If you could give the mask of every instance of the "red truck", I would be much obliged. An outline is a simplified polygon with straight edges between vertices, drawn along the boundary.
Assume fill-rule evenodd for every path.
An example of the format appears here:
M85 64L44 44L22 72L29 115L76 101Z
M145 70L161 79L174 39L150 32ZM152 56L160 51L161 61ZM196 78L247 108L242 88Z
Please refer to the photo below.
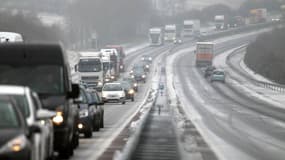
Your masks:
M197 42L196 45L197 43L196 47L197 46L195 53L196 53L196 65L197 67L210 66L212 65L212 61L214 56L214 43L212 42Z

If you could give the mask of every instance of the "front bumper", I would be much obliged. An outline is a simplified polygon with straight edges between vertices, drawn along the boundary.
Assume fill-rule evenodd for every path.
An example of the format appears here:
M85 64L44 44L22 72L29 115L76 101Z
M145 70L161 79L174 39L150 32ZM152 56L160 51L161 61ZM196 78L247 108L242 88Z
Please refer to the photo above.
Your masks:
M124 97L102 97L103 102L122 102L126 99Z
M69 145L69 139L70 135L74 133L70 133L70 132L67 126L63 126L65 127L55 127L54 132L54 147L55 151L58 151L63 149L66 148L67 145Z
M12 152L0 154L0 160L31 160L31 150L27 147L21 151L17 152Z
M85 118L80 118L79 120L79 124L82 124L83 126L83 128L77 128L79 129L79 133L84 133L89 131L92 130L92 121L91 117L83 117Z

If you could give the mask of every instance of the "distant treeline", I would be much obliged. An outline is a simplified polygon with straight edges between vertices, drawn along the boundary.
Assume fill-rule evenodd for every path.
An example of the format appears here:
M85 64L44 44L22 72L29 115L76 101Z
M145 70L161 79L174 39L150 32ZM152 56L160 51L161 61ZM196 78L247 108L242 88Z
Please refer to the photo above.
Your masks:
M285 84L285 32L285 28L278 28L280 29L276 29L271 32L263 34L257 38L255 42L251 43L247 48L247 52L245 56L245 62L249 68L258 73L278 83Z
M62 40L60 29L54 26L50 27L44 26L41 22L37 17L37 16L31 14L18 12L19 13L14 13L6 11L1 11L0 14L0 32L6 31L7 32L14 32L19 33L23 35L25 40L29 42L52 42L56 43Z

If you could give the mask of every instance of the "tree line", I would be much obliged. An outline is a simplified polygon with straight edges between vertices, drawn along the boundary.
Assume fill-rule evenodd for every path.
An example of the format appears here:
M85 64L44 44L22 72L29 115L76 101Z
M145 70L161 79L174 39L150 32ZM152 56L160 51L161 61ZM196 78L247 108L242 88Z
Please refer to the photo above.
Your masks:
M256 40L247 47L246 54L244 60L246 65L254 71L276 82L281 84L285 84L285 69L284 71L285 65L285 47L284 43L285 39L285 28L276 28L271 32L260 35Z

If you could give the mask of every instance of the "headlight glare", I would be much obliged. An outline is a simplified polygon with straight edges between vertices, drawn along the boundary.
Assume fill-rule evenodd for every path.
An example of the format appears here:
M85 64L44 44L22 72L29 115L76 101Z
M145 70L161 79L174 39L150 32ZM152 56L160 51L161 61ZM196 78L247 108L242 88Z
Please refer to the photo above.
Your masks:
M57 125L58 125L62 124L64 120L63 117L63 113L61 111L57 111L59 112L56 112L56 116L52 118L53 123Z
M27 139L24 135L20 135L22 136L19 136L13 139L7 143L0 149L0 153L13 152L18 152L24 149L27 144L28 140Z

